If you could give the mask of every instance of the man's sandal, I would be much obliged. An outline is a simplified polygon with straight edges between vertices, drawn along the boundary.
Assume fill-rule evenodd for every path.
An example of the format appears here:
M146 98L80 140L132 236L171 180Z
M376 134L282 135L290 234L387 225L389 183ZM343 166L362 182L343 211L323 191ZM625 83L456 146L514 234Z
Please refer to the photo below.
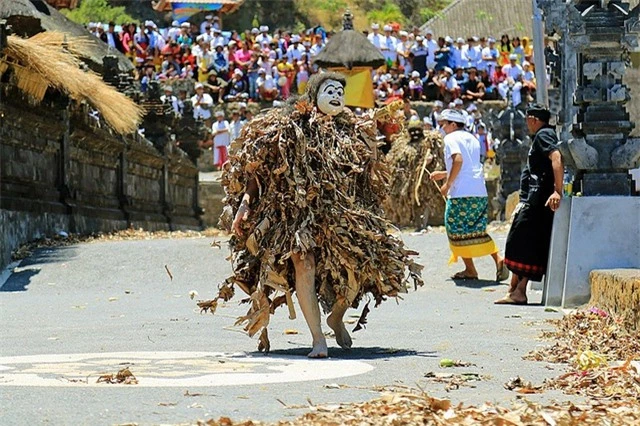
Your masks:
M498 266L496 276L496 282L500 282L505 280L509 278L509 274L510 272L503 260L502 262L498 264Z
M468 275L464 272L466 271L460 271L451 277L452 279L457 280L477 280L478 278L478 276Z

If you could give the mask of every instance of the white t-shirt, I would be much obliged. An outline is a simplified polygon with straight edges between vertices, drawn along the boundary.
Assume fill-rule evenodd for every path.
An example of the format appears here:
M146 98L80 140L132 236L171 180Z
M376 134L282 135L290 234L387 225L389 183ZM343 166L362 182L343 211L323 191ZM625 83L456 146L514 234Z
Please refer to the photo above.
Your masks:
M444 138L445 150L445 163L448 174L450 174L453 161L452 156L459 153L462 157L462 167L449 191L449 198L476 197L487 197L487 192L484 177L482 164L480 161L480 143L476 137L470 133L463 130L458 130L448 134Z
M224 146L229 146L231 138L230 132L231 130L229 122L225 120L220 121L216 121L212 126L212 130L214 135L213 139L213 143L215 147ZM221 131L221 133L217 132Z

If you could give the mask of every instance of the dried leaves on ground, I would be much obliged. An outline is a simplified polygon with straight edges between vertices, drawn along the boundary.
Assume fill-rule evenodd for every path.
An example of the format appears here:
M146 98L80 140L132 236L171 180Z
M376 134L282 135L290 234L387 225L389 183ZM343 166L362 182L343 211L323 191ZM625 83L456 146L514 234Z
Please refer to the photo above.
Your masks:
M449 400L434 398L416 390L411 391L389 393L371 401L361 403L314 406L307 407L312 411L295 420L266 423L250 421L234 422L228 418L213 419L196 423L201 426L263 426L268 424L282 426L316 426L339 425L355 426L392 425L480 425L544 426L555 425L577 426L586 425L633 425L640 421L640 409L620 403L614 403L606 405L582 405L566 403L545 406L526 401L509 408L487 403L478 407L460 405L454 406Z
M249 295L250 309L240 320L250 337L267 328L271 314L281 305L288 305L290 318L295 316L291 295L295 288L294 270L289 259L293 256L314 256L318 297L325 311L330 311L337 300L345 299L355 308L364 297L373 300L375 305L390 297L397 297L408 290L407 268L415 287L423 284L420 275L422 267L411 260L415 252L408 250L398 238L387 232L391 224L383 217L382 202L386 193L389 177L388 169L378 152L375 121L371 116L357 117L348 110L334 117L319 113L315 107L303 99L284 109L275 109L255 118L232 144L230 160L225 166L222 182L226 192L224 213L220 222L229 228L250 182L256 182L259 188L259 200L252 203L247 219L241 223L242 234L231 238L234 275L226 280L220 290L237 285ZM268 347L266 335L261 334L261 347ZM360 329L366 324L364 315L358 323Z
M138 384L138 381L128 368L120 369L116 374L108 374L102 375L97 379L97 383L122 384Z
M626 329L621 320L598 308L592 308L571 313L558 320L549 320L557 329L544 332L542 338L554 340L551 345L528 353L524 358L530 360L567 364L568 371L558 377L543 382L542 388L560 390L565 393L581 395L598 404L605 404L612 401L625 401L638 409L640 405L640 363L631 361L636 360L640 361L640 332Z
M546 321L557 328L552 331L544 332L541 338L554 341L550 346L535 350L525 356L524 359L557 363L577 364L579 355L585 351L591 351L596 354L600 354L610 361L625 361L630 358L638 359L640 355L640 331L634 331L626 329L621 321L602 310L595 308L576 312L559 319L550 320Z

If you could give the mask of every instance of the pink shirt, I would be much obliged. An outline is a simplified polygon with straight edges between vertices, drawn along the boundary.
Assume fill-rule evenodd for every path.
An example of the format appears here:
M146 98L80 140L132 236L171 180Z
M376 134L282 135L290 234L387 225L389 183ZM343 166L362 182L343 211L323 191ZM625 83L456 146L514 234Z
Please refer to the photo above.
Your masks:
M243 50L237 50L235 54L235 57L236 61L239 61L244 63L249 61L251 57L252 51L248 49L245 53Z

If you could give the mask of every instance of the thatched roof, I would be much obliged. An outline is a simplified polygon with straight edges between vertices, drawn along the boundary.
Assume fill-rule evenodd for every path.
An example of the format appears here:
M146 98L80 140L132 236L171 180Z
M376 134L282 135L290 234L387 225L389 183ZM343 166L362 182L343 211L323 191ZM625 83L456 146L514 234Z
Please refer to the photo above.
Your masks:
M349 69L362 66L377 68L385 64L384 56L362 33L350 29L340 31L330 38L327 44L315 58L314 63L324 68L345 67Z
M89 33L83 26L71 21L43 0L0 0L0 19L6 19L14 34L24 37L29 37L45 31L64 33L70 38L81 40L82 50L77 52L80 56L89 66L94 71L101 72L103 64L103 57L108 54L118 57L120 72L131 72L134 68L129 59L114 49L110 49L108 45Z
M17 36L8 36L7 45L0 53L0 76L6 73L14 84L33 101L37 103L43 100L48 89L60 91L78 102L85 102L97 110L111 128L122 135L135 132L142 116L142 109L130 99L102 81L99 75L92 72L86 72L81 69L79 61L73 54L64 50L62 46L63 35L53 32L43 32L29 39L24 39Z
M453 0L453 2L433 18L425 23L421 28L423 32L428 29L433 30L435 37L446 36L467 38L472 36L487 37L491 36L499 39L502 34L508 34L512 36L532 36L532 0ZM640 0L628 0L632 8L639 4Z

